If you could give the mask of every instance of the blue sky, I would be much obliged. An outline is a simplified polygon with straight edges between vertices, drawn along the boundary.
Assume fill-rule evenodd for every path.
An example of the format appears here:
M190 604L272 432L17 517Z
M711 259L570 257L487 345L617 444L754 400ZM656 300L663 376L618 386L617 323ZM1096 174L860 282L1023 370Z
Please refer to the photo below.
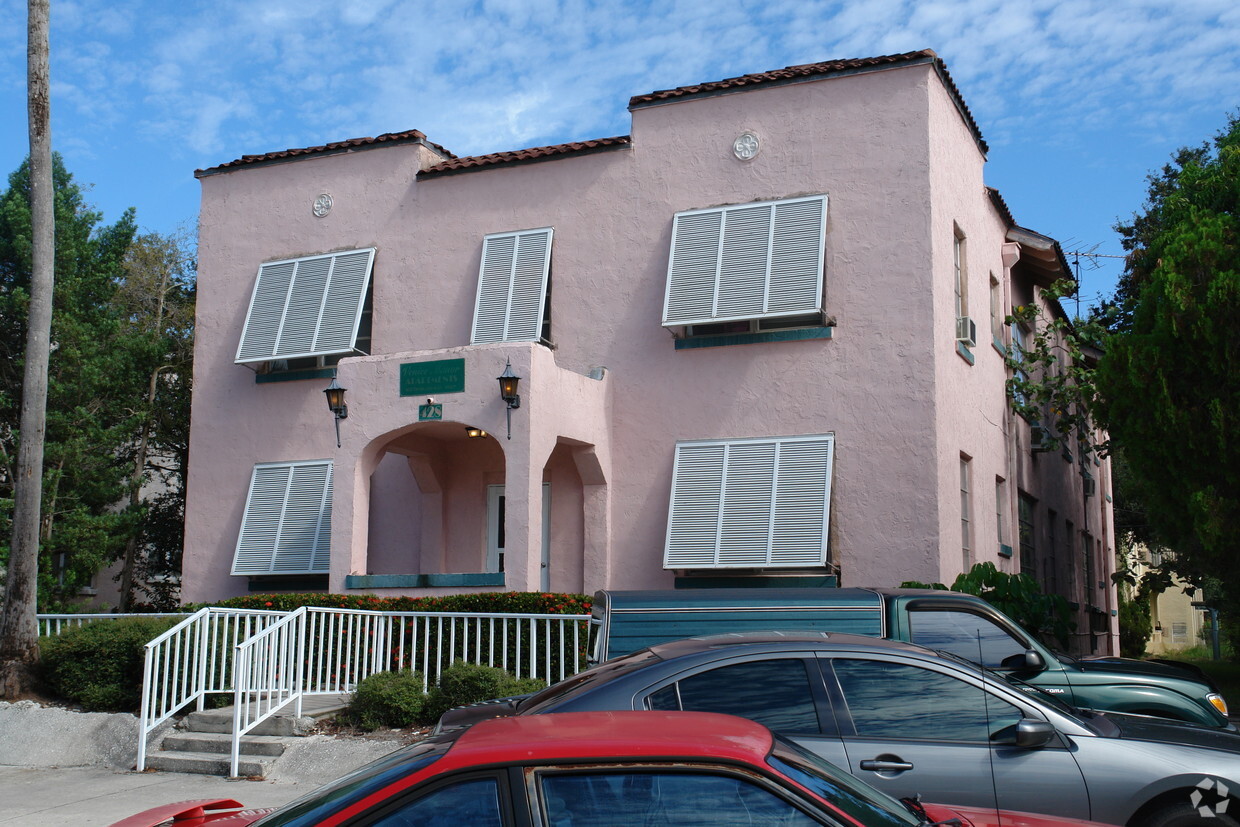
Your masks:
M617 2L517 0L410 2L406 0L111 0L95 3L52 0L52 141L79 182L89 186L88 200L111 222L132 205L143 228L164 232L194 227L200 197L193 171L252 154L414 128L461 156L629 133L628 97L636 94L828 59L865 57L932 48L944 59L990 146L987 183L1001 191L1019 224L1059 239L1066 249L1121 254L1112 226L1142 206L1146 175L1166 163L1176 148L1212 138L1240 104L1240 5L1231 0L866 0L860 3L807 0L674 0ZM0 0L0 173L9 174L28 152L25 99L25 1ZM1112 291L1121 262L1106 258L1082 261L1083 304Z

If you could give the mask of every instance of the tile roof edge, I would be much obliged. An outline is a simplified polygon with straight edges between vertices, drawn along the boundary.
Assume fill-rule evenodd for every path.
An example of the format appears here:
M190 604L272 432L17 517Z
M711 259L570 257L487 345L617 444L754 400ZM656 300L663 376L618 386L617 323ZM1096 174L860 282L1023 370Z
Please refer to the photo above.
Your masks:
M455 155L443 147L431 141L419 130L414 129L397 133L384 133L377 136L348 139L317 146L294 148L253 155L245 155L238 159L212 167L194 170L195 177L200 178L246 168L291 162L313 157L322 157L390 146L420 144L446 159L454 159Z
M450 159L419 171L418 179L431 178L466 173L499 167L522 165L630 148L632 144L631 136L625 135L531 148Z

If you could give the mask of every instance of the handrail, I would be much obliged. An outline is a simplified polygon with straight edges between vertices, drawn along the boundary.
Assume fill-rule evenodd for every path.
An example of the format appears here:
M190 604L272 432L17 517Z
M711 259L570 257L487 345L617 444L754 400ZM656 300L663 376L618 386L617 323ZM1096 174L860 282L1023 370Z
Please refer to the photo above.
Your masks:
M233 682L232 651L239 641L247 639L284 616L285 612L205 607L145 644L137 770L144 771L147 740L156 728L190 703L197 702L198 711L204 710L206 695L231 691Z
M295 715L300 718L303 689L301 678L305 647L304 634L307 609L304 605L235 646L234 661L233 720L231 735L230 777L238 777L239 771L241 738L292 702L296 702Z
M39 636L58 636L67 628L74 628L91 623L104 620L117 620L131 618L166 618L175 617L184 618L189 617L189 613L179 612L166 612L162 613L40 613L36 614Z

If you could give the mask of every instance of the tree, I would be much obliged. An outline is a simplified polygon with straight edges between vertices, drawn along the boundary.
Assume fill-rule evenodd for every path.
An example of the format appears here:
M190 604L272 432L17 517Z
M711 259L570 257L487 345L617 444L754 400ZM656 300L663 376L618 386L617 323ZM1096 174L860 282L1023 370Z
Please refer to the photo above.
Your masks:
M1209 144L1180 150L1159 175L1151 175L1144 211L1116 227L1129 254L1116 299L1114 329L1097 369L1098 414L1115 444L1121 447L1139 486L1154 495L1144 498L1145 515L1156 541L1176 552L1175 567L1189 577L1216 574L1232 598L1240 595L1240 439L1240 248L1240 116L1231 116L1227 127Z
M28 0L28 108L30 151L31 277L28 294L27 332L20 426L24 436L20 444L16 469L5 477L15 486L12 533L6 576L4 607L0 619L0 697L18 697L29 692L33 683L33 665L38 656L36 610L40 510L48 363L54 282L53 176L50 125L50 94L48 33L50 13L48 0Z

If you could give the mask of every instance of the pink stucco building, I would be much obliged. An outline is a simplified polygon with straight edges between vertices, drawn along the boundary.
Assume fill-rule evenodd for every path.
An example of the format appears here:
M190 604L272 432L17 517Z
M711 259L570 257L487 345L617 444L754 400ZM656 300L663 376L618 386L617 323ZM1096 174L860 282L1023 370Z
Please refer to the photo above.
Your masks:
M928 51L880 58L832 61L638 96L630 100L631 135L459 159L416 130L243 158L197 173L202 185L198 309L183 596L192 601L287 588L396 594L762 584L893 585L910 579L947 582L977 560L1032 573L1080 607L1079 649L1109 651L1114 636L1109 468L1035 450L1030 426L1007 406L1005 353L1016 335L1003 318L1068 270L1055 241L1017 226L1001 198L982 181L987 145L941 60ZM334 422L323 392L333 377L346 391L347 417ZM507 369L520 378L518 408L502 400L498 379Z

